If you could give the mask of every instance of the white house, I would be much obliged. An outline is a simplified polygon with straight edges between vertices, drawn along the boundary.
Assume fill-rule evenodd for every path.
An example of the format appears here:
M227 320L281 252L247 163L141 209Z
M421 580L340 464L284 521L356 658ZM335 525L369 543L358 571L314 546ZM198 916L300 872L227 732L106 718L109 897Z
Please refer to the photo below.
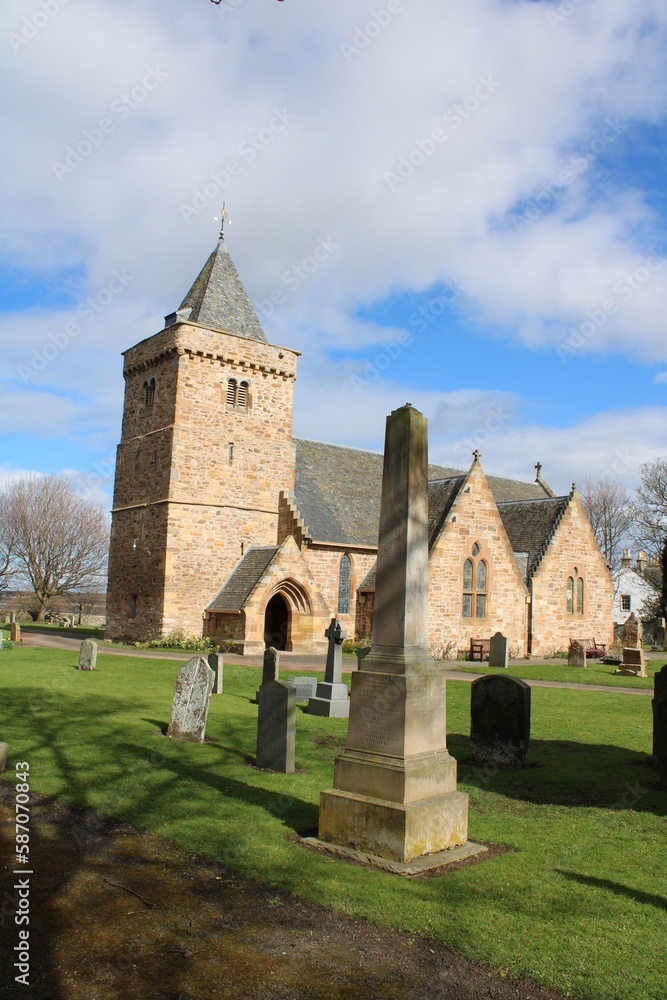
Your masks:
M660 593L657 587L646 578L644 571L646 564L646 557L643 551L638 552L635 566L633 569L630 549L624 549L619 570L613 575L614 585L614 604L613 608L614 624L618 625L624 623L631 612L642 618L644 603L657 597Z

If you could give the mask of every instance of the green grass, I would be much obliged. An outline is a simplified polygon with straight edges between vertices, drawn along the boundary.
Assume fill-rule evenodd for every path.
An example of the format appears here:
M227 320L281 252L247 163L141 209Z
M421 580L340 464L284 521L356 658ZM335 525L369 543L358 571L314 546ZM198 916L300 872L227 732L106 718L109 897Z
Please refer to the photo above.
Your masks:
M564 664L536 664L528 663L509 666L506 670L490 667L485 663L457 665L451 669L474 674L492 674L501 672L527 680L541 680L582 684L590 684L617 687L644 688L654 690L653 674L667 662L667 652L661 659L646 659L648 678L619 675L615 675L616 666L589 661L586 668L571 667Z
M651 748L651 699L620 694L539 688L532 691L533 720L532 767L522 771L486 772L467 763L470 685L452 681L448 683L448 725L451 752L460 759L459 787L470 794L470 839L510 846L512 853L433 879L411 881L321 857L286 839L290 833L315 830L319 792L332 786L333 763L346 734L346 720L322 719L297 711L297 764L304 769L292 776L258 772L248 764L254 753L257 708L249 702L259 682L256 668L225 666L225 695L212 698L207 733L214 743L197 745L166 740L159 732L168 722L177 662L100 655L96 672L77 672L72 652L21 648L0 653L0 734L10 745L9 761L28 760L33 788L151 830L191 850L219 859L259 881L359 917L440 940L464 954L586 1000L664 1000L664 956L667 945L667 874L664 862L667 795L656 790L657 774L644 761Z

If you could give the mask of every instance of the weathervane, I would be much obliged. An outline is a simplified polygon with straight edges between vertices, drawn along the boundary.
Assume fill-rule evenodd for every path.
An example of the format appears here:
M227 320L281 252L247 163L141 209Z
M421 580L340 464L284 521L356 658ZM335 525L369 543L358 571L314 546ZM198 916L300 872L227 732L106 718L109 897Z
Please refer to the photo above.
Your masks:
M224 242L224 225L226 220L231 226L231 220L228 214L225 209L226 202L224 202L219 216L214 217L214 221L220 221L221 225L220 228L219 239Z

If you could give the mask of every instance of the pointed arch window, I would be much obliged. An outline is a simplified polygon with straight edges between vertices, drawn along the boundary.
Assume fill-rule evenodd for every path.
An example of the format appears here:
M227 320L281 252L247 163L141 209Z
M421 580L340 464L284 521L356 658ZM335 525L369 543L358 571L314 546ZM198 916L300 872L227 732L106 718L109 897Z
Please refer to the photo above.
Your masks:
M584 581L582 577L578 577L576 585L577 589L576 605L577 607L577 614L583 615L584 611Z
M350 614L350 608L351 565L350 555L344 554L341 559L339 566L339 577L338 598L337 611L341 614Z
M466 559L463 566L462 618L485 619L487 614L488 580L488 568L486 560L478 557L480 552L480 546L475 542L471 550L472 556Z
M156 385L155 378L152 378L143 382L143 397L144 407L149 408L154 405L155 397L155 387Z
M584 615L584 602L585 582L583 576L580 575L577 567L574 567L573 573L567 577L566 586L566 608L567 614L571 614Z

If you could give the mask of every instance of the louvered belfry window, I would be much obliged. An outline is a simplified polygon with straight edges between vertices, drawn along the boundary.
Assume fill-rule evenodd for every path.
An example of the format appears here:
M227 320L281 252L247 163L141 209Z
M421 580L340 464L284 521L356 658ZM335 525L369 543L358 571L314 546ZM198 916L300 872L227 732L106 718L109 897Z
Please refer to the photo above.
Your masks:
M230 378L227 383L226 404L229 406L235 406L237 397L237 383L236 379Z

